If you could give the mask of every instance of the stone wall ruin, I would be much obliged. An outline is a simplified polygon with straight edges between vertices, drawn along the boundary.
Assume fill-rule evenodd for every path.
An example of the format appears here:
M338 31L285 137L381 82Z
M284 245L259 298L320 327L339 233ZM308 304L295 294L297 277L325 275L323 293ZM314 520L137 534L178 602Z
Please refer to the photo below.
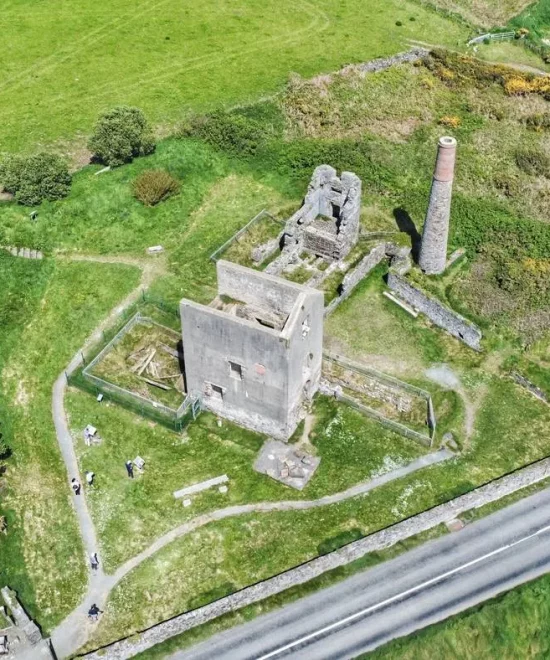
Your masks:
M281 255L267 266L266 273L279 274L294 256L306 251L331 261L341 260L346 256L357 241L359 234L361 199L361 179L351 172L343 172L339 178L335 169L328 165L319 165L314 172L303 205L288 221L278 240L283 249ZM260 246L253 251L252 258L258 262L268 254L276 243L272 240L269 246Z
M482 337L482 332L477 326L407 282L405 278L395 273L389 272L387 281L389 288L400 298L427 316L434 324L443 329L453 336L459 339L471 348L477 351L481 350L480 342Z

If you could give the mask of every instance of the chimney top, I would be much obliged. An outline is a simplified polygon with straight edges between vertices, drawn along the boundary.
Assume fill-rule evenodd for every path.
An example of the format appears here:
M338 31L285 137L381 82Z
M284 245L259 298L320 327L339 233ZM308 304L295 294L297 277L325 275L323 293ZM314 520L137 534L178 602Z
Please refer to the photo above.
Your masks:
M444 136L439 138L439 146L443 148L447 148L456 147L457 145L457 141L454 137L448 136Z

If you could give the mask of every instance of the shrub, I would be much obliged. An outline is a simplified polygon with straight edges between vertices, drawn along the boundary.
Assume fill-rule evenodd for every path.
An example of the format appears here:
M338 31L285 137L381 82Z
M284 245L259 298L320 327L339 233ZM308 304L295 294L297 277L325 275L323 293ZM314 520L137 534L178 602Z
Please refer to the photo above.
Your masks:
M531 79L517 75L506 78L504 85L505 92L509 95L525 95L531 93L537 93L543 96L546 100L550 100L550 82L547 77L538 77Z
M526 118L525 122L527 127L533 130L540 132L546 130L550 128L550 113L543 113L532 115Z
M431 78L425 76L420 79L420 83L423 88L428 89L434 89L435 85L435 81Z
M517 166L526 173L530 175L548 176L550 171L550 157L543 152L537 149L528 149L527 148L516 151L515 158Z
M531 86L529 82L525 79L521 77L517 76L511 76L505 81L504 88L505 92L509 95L525 95L531 91Z
M65 197L70 191L71 179L66 162L59 156L52 154L40 153L29 157L13 156L6 158L0 166L0 181L5 190L13 194L18 202L24 205L32 206L40 204L44 200L53 201Z
M456 116L444 116L440 118L438 123L443 126L451 128L457 128L461 125L461 121L460 117Z
M155 147L151 129L145 116L140 109L120 105L100 116L88 144L89 149L93 152L95 158L106 165L113 167L132 161L134 157L150 154L154 151Z
M443 82L447 83L453 80L455 84L462 83L469 85L473 84L477 87L485 87L491 85L496 82L502 83L505 75L509 75L509 69L502 65L492 65L481 62L471 57L438 49L434 49L424 61L427 68L434 72Z
M137 177L133 184L133 191L135 198L147 206L153 206L165 200L179 191L179 182L167 172L163 170L147 170Z
M399 21L399 20L395 22L395 25L399 27L403 26L403 25L402 21Z
M209 115L191 120L190 124L182 129L182 134L186 136L197 137L205 141L213 146L230 154L240 156L250 156L255 154L266 141L267 133L261 122L251 117L235 112L218 111Z
M4 460L10 457L11 453L11 449L4 439L0 436L0 461Z

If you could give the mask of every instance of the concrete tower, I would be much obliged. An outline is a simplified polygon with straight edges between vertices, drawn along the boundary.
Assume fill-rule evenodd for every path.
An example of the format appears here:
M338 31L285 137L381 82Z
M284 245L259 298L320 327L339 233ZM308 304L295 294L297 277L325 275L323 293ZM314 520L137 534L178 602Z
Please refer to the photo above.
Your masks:
M438 144L438 149L430 196L429 204L424 225L419 260L420 268L427 274L440 274L445 270L447 249L452 189L457 142L454 137L440 137Z

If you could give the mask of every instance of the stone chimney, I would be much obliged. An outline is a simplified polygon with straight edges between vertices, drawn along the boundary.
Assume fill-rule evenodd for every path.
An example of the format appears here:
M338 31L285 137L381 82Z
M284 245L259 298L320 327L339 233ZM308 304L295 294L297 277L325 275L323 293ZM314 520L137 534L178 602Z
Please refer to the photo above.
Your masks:
M440 137L438 144L438 149L430 196L429 204L424 224L419 259L419 264L423 272L427 274L439 274L445 271L446 262L452 189L457 142L454 137Z

